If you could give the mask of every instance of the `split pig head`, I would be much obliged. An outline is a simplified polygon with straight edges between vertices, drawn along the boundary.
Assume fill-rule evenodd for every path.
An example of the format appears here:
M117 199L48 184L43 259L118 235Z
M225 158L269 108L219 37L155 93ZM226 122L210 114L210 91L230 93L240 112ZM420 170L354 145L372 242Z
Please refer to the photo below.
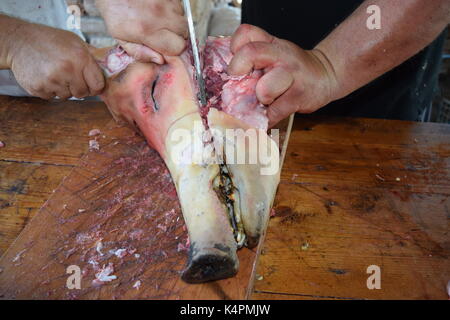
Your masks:
M258 74L254 73L245 78L232 78L227 76L225 67L231 57L228 38L208 39L209 46L223 46L220 52L211 47L209 51L216 55L203 60L211 68L205 68L206 82L216 86L215 93L210 90L208 106L200 106L197 97L197 89L191 55L187 49L180 57L165 57L167 63L163 65L136 62L118 47L95 52L98 62L107 75L107 85L102 97L116 120L126 122L142 132L148 142L163 158L170 172L176 187L190 241L189 259L181 278L187 282L196 283L229 277L237 274L239 263L236 252L243 244L254 248L265 229L270 210L279 180L279 146L267 134L267 120L263 106L258 105L254 91ZM251 148L251 137L250 130L256 134L257 148ZM263 148L268 152L264 163L257 157ZM245 161L238 162L239 154L244 155ZM234 134L230 139L229 130Z

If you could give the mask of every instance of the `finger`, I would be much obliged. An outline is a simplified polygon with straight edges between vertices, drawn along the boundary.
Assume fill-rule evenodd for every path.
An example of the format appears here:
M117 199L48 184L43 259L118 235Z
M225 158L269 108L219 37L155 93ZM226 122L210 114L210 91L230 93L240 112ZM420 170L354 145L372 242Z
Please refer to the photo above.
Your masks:
M269 105L275 100L283 94L290 88L294 81L292 74L281 67L276 67L271 70L264 75L258 82L256 86L256 94L258 99L262 104Z
M269 127L272 127L279 122L298 110L298 102L300 99L299 95L293 90L291 89L274 101L267 109L267 116L269 120Z
M30 92L31 95L37 97L38 97L45 100L50 100L56 96L56 93L54 92L39 91L37 92Z
M136 60L142 62L152 62L158 64L164 64L164 59L162 55L148 47L144 45L119 40L118 42L126 52Z
M241 49L245 45L251 42L266 42L271 43L275 37L271 35L262 29L252 25L246 24L241 24L232 36L231 41L231 50L234 54Z
M105 80L102 72L100 68L94 60L90 58L90 61L83 70L83 78L88 88L90 96L94 96L100 94L103 89L105 85Z
M173 14L172 16L167 18L166 21L166 28L170 31L186 39L188 34L188 23L186 18L182 15L177 14Z
M162 29L148 36L147 36L143 44L152 49L163 55L174 56L180 55L185 48L186 42L184 38L166 29Z
M80 74L75 75L70 81L69 90L70 88L71 95L77 98L83 98L89 95L89 90L87 86L83 76L81 72Z
M60 86L59 88L55 90L55 95L57 96L62 100L66 100L72 96L71 91L70 93L69 87L65 86Z
M228 68L228 72L232 75L241 75L246 74L250 72L254 69L263 69L273 65L277 62L279 58L279 54L277 48L273 44L262 42L249 42L238 51L236 53L232 59Z
M181 1L177 0L170 0L171 5L172 3L173 9L173 10L175 13L183 16L184 14L184 9L181 3Z
M39 85L33 88L26 89L26 90L30 95L34 97L38 97L45 100L49 100L56 96L56 92L58 89L58 85L55 85L51 83L47 82L45 86L39 86Z
M35 97L38 97L45 100L50 100L56 96L56 92L55 91L45 90L41 90L39 91L29 91L30 94Z

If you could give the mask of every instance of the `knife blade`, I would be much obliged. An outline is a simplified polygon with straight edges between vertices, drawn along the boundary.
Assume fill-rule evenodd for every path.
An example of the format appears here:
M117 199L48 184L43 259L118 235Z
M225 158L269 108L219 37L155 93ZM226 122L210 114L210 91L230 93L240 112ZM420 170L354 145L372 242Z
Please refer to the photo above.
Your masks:
M190 0L183 0L183 4L186 16L188 23L189 35L193 54L195 71L196 75L196 79L198 86L199 91L198 94L198 99L201 105L201 106L205 106L207 102L206 103L206 98L205 83L202 74L198 47L196 37L191 9Z

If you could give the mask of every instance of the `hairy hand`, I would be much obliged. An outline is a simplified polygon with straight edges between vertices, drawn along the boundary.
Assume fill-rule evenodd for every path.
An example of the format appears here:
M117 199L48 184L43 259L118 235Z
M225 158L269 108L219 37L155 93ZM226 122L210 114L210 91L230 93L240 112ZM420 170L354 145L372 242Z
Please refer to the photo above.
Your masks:
M105 83L103 75L99 67L90 53L88 45L76 35L70 32L41 25L23 22L15 31L15 40L9 51L10 59L10 67L18 83L30 94L45 99L50 99L57 96L64 100L73 96L79 98L96 95L102 91Z
M311 113L333 100L333 92L337 86L337 82L332 66L324 54L317 50L307 51L288 41L276 38L259 28L249 25L241 25L232 37L231 49L234 55L228 70L231 75L243 75L255 69L264 70L264 76L257 82L256 93L260 102L268 106L269 126L274 125L294 112Z

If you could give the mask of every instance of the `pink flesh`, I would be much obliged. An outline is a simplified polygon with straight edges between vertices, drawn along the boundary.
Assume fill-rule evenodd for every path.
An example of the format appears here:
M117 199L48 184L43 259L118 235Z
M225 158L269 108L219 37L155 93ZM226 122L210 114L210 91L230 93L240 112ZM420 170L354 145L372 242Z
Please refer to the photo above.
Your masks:
M239 77L232 77L227 74L227 68L233 56L230 50L230 38L208 38L204 50L203 71L203 75L205 79L207 93L209 98L207 108L214 107L254 127L267 130L268 126L268 120L266 114L266 107L257 100L255 92L257 82L263 75L262 71L254 71L250 74Z
M114 75L120 72L126 68L130 63L134 62L134 59L127 54L120 46L111 49L103 59L96 62L102 67L108 77Z
M189 233L188 243L181 242L178 247L180 251L189 249L189 262L183 274L183 280L194 283L224 278L236 274L238 267L236 252L237 246L230 221L229 214L213 188L213 179L219 175L219 165L179 164L169 156L175 145L169 138L171 130L184 129L194 132L194 122L203 120L206 129L210 127L223 128L245 128L254 127L267 130L266 108L257 101L255 91L256 83L262 75L262 71L254 71L248 75L237 77L230 77L226 71L232 56L229 48L230 40L225 38L209 39L203 52L205 81L209 97L207 106L199 106L197 99L198 88L195 80L191 53L188 49L180 57L165 57L166 65L135 62L120 50L108 50L109 57L99 59L107 62L105 73L111 73L102 97L116 120L122 119L140 129L148 142L165 161L175 184ZM256 175L252 174L254 166L243 168L230 167L230 170L241 170L236 176L241 205L246 209L242 216L247 216L250 223L245 227L250 246L254 246L258 242L260 228L263 224L265 211L270 205L270 200ZM202 192L202 202L196 202L193 206L191 193L197 186ZM278 183L277 175L265 186ZM254 194L245 190L257 190ZM163 232L164 226L157 225ZM215 112L212 108L223 111ZM200 216L198 210L202 211Z
M230 38L215 38L209 37L202 52L203 64L203 71L208 99L207 105L200 110L202 117L206 118L210 107L216 108L244 122L253 127L267 130L268 124L266 107L257 100L255 92L257 82L263 75L262 71L257 70L245 76L235 77L227 75L227 68L233 56L230 49ZM179 59L175 58L168 58L169 65L161 66L150 64L135 63L129 67L133 69L133 79L126 82L120 90L115 90L119 97L118 91L123 93L122 99L129 100L127 104L132 103L141 110L131 119L126 119L130 121L135 120L146 136L146 129L150 123L150 130L166 130L168 127L162 128L158 123L154 124L153 121L145 121L147 125L143 124L140 118L152 113L154 105L150 95L152 82L158 77L154 98L158 101L162 100L160 105L170 105L175 97L165 93L172 92L169 87L176 86L179 94L187 97L197 90L193 77L193 70L190 51L186 50ZM133 63L134 59L127 55L122 48L118 47L109 51L106 58L102 59L99 63L108 75L116 75L125 70L127 66ZM186 84L184 74L186 70L191 79ZM163 100L168 100L169 104L165 104ZM183 80L175 78L180 76Z

